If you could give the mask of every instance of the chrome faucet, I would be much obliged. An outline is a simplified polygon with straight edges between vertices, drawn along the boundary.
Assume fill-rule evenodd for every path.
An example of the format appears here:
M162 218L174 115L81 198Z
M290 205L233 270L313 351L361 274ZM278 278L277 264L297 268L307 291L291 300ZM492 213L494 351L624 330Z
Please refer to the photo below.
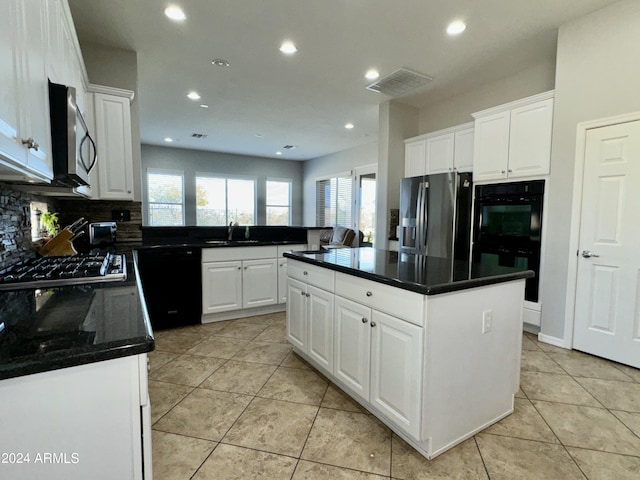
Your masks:
M238 226L238 223L236 221L235 224L232 222L230 222L228 229L228 240L231 241L232 239L234 229Z

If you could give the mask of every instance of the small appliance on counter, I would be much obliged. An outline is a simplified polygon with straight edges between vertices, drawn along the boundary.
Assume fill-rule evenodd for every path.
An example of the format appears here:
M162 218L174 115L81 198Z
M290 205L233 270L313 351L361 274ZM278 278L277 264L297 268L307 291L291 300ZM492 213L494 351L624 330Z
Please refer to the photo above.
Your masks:
M89 224L89 242L91 246L102 246L113 245L116 239L117 226L116 222L97 222Z

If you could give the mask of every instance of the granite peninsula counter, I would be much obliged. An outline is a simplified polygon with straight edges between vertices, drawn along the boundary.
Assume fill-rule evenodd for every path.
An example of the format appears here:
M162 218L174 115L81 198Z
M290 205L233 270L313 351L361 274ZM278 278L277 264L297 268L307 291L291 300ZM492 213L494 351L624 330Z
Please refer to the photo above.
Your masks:
M5 407L0 414L0 452L7 452L9 461L0 465L0 477L19 480L36 478L71 479L97 478L98 472L108 472L109 478L152 479L150 406L147 382L147 352L154 350L154 339L132 254L126 256L128 277L125 281L5 291L0 292L0 322L5 327L0 334L0 396Z
M511 413L515 394L519 387L522 320L525 280L533 276L533 272L498 266L488 269L464 262L451 263L445 259L363 248L288 253L287 336L295 351L311 363L427 458L433 458Z

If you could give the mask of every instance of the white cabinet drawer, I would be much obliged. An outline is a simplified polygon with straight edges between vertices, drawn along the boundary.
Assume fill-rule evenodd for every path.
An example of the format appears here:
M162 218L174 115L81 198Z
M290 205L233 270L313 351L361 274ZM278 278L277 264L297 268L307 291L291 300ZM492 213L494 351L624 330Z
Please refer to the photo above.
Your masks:
M288 276L308 284L318 287L330 292L333 292L334 288L334 278L335 272L328 269L293 260L289 257L287 264L287 268Z
M424 326L424 296L420 294L353 276L336 272L335 277L335 293L356 302L407 321L419 326Z
M202 262L241 260L249 260L271 258L276 258L277 254L277 246L271 246L236 247L226 247L204 248L202 250Z
M281 245L277 246L277 256L278 258L282 257L285 252L297 251L306 250L306 244L289 244L285 245Z

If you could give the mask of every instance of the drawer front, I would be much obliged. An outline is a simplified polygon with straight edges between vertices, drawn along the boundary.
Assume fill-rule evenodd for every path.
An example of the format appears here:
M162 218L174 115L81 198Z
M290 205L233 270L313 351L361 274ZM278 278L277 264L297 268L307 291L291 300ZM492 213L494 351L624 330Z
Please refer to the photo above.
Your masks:
M277 246L272 246L237 247L226 247L204 248L202 250L202 262L242 260L248 260L272 258L276 258L277 254Z
M420 294L378 283L338 272L335 276L335 293L356 302L374 309L394 316L419 326L424 326L424 296Z
M334 280L335 272L331 270L302 262L296 261L289 258L287 264L287 268L288 276L303 282L323 289L330 292L334 292Z
M297 251L306 250L306 244L289 244L285 245L281 245L277 246L277 256L278 258L282 257L285 252Z

